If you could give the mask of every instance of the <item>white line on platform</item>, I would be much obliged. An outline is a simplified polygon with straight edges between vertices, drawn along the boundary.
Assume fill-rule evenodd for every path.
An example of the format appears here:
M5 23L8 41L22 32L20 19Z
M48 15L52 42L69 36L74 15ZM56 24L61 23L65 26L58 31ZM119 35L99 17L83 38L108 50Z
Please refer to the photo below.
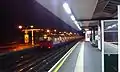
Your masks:
M75 44L63 57L51 68L48 72L58 72L59 69L67 58L78 45L80 42L79 42Z
M48 72L58 72L59 69L67 58L78 45L80 42L79 42L75 44L63 57L51 68Z
M77 59L76 66L74 72L84 72L84 43L85 45L84 41L81 45L81 48Z

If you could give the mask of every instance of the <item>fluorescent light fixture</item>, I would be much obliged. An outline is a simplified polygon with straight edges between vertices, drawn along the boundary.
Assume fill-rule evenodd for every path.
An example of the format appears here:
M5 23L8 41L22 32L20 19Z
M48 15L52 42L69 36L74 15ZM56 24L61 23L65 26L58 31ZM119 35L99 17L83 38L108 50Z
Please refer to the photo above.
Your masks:
M74 21L75 25L77 26L80 31L81 29L77 21Z
M64 8L67 13L70 14L72 13L70 8L68 4L68 3L65 2L63 5Z
M81 30L82 30L79 25L78 24L78 29Z
M78 24L78 22L76 21L73 22L76 24Z
M72 14L70 7L69 7L68 3L65 2L63 5L63 7L68 14L71 14ZM71 16L71 18L74 22L77 27L81 30L81 29L77 21L75 21L75 17L72 15Z
M72 15L71 14L71 18L74 22L75 21L75 17Z

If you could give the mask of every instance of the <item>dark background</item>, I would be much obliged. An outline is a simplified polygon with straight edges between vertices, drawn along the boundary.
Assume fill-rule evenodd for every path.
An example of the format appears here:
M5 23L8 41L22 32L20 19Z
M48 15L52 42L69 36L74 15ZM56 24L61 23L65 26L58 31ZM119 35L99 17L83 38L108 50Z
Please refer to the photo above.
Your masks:
M34 25L34 27L39 28L54 28L60 31L68 31L77 32L77 31L67 24L60 19L50 12L45 8L38 3L34 0L1 0L0 3L0 18L1 16L0 23L0 44L8 43L12 42L17 41L22 37L20 36L23 36L21 32L18 28L18 24L19 25L27 26Z

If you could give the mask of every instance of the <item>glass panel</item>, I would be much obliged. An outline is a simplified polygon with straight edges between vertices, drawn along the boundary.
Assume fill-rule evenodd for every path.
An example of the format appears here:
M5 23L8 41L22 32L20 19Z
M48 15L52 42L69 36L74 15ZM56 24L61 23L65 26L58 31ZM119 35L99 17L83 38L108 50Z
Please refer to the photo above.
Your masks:
M117 53L118 49L118 24L117 20L107 20L109 21L104 21L104 51L107 55L109 53L112 54L117 54L118 52Z

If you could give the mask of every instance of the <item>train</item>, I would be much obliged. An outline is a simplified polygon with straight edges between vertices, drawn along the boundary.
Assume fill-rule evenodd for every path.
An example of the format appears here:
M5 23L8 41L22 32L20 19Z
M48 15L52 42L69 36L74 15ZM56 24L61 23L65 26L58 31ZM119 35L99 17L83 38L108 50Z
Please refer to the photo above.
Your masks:
M63 33L55 34L49 33L51 34L47 33L45 35L45 33L39 37L39 44L40 46L38 47L42 48L51 49L55 47L59 47L60 46L68 44L67 43L77 39L81 38L83 37L76 33L72 34L74 33Z

